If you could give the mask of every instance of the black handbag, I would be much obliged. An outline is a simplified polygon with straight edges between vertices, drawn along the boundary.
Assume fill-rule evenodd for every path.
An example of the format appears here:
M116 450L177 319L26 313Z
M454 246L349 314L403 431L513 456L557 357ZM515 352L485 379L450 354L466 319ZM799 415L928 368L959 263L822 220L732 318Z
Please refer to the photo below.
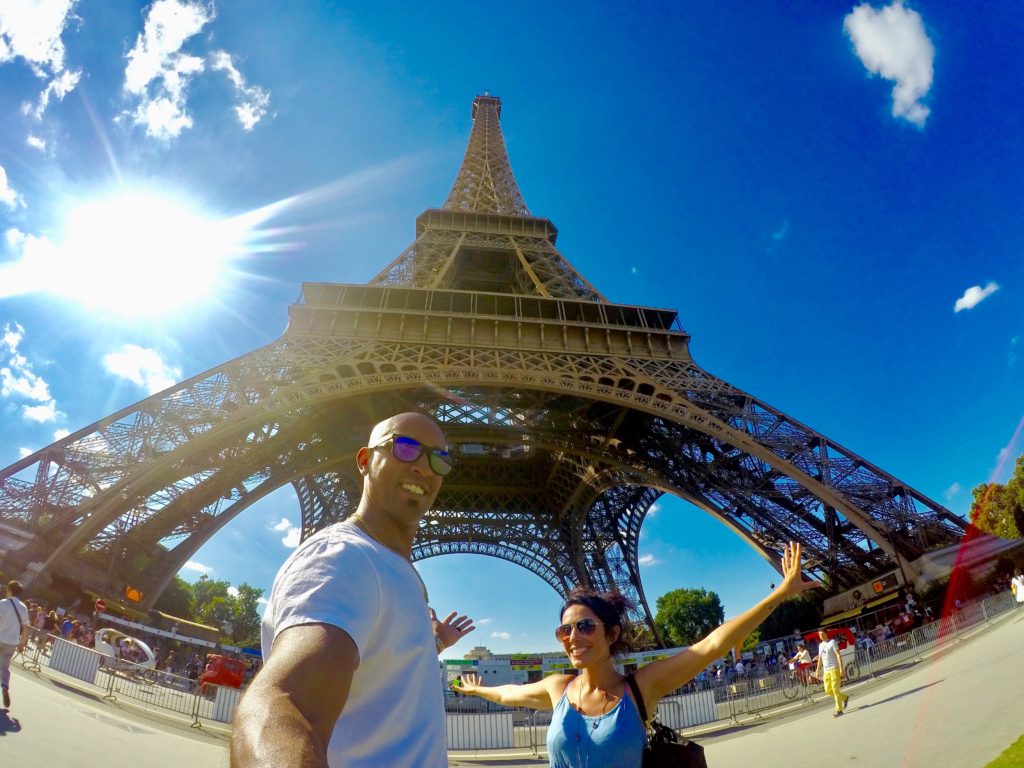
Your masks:
M672 729L657 721L656 714L649 720L640 691L632 674L626 677L641 717L647 730L647 743L643 752L642 768L707 768L703 747L694 742L679 735Z

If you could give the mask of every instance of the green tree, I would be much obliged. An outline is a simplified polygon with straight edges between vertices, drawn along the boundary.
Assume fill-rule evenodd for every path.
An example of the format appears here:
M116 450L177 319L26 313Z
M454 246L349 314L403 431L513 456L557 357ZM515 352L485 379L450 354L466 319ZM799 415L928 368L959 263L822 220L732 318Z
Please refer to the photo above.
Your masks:
M754 651L760 643L762 637L760 628L757 628L749 635L744 639L741 649L741 651Z
M234 599L233 631L232 636L236 643L248 646L254 646L259 644L261 619L258 612L259 599L263 596L263 590L242 582L237 589L238 594Z
M657 610L655 621L665 643L671 646L691 645L703 637L724 621L724 611L719 597L715 592L702 589L681 588L669 592L658 598L656 604Z
M971 523L984 532L1005 538L1018 538L1022 535L1016 521L1021 517L1020 503L1014 492L1018 488L997 483L983 483L973 490L973 501L970 512Z
M200 622L209 626L219 628L224 635L229 637L233 635L234 618L235 614L234 598L230 595L217 595L207 602L198 612L197 617Z
M157 610L190 621L194 619L194 598L192 587L187 581L176 575L172 581L161 594L153 607Z
M227 580L212 580L204 573L192 586L192 590L194 597L194 612L197 617L210 612L209 605L217 598L230 598L229 590L231 586Z

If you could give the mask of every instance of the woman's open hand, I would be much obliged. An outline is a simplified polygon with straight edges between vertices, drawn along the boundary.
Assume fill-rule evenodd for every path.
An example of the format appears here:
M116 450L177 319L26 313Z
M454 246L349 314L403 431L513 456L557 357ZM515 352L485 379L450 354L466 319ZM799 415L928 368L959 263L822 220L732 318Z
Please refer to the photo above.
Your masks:
M485 687L481 676L476 673L464 673L456 680L451 683L451 687L456 691L468 695L474 695L478 689Z
M783 551L782 568L783 579L779 588L787 597L797 595L809 589L816 588L822 586L817 582L803 579L801 567L801 545L797 542L789 542Z

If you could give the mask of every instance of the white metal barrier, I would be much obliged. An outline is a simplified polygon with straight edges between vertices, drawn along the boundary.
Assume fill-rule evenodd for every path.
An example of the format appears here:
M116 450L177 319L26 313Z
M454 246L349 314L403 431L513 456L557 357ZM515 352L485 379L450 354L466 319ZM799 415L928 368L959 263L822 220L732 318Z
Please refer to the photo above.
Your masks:
M97 674L103 655L91 649L57 638L53 643L48 666L53 669L90 684L95 684Z
M446 732L447 746L449 750L503 749L510 749L515 746L514 735L514 711L480 714L446 714Z
M201 692L194 681L111 659L93 650L43 633L33 633L34 650L26 650L20 661L26 669L38 672L50 670L66 674L102 690L106 698L128 697L149 706L191 716L196 727L202 719L230 723L243 691L206 684ZM677 730L743 714L754 714L804 697L809 700L821 690L817 684L804 685L786 673L719 684L703 691L663 699L658 706L659 720ZM902 664L919 661L925 651L958 638L963 631L976 627L1017 608L1013 595L1005 594L964 605L955 613L857 653L857 661L861 675L874 675ZM446 739L450 750L531 748L537 755L542 750L551 713L505 709L494 712L447 712L446 717Z
M714 691L709 690L700 692L664 698L659 703L657 709L658 718L660 722L675 730L691 727L713 722L717 719L717 710Z

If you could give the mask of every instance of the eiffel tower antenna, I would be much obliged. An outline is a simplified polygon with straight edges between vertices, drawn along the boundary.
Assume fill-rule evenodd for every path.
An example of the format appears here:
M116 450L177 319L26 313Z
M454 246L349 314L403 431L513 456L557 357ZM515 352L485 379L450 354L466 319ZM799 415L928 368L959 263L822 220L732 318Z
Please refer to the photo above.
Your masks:
M118 595L128 586L141 593L139 606L148 609L182 566L229 521L283 484L295 487L304 537L351 514L361 492L353 458L374 423L396 412L419 409L443 423L458 463L413 544L416 560L452 553L476 553L511 561L535 573L563 595L578 583L623 592L638 605L631 620L650 631L642 643L659 642L639 575L638 540L644 517L663 493L675 494L723 523L775 565L786 540L801 541L810 573L838 592L898 568L915 576L915 561L930 549L960 541L964 520L851 451L695 365L674 310L610 303L556 249L557 230L549 220L530 215L512 173L500 128L501 101L487 93L473 100L473 126L466 155L444 207L425 211L417 220L415 242L366 285L305 283L282 338L97 421L0 471L0 522L11 545L0 566L29 580L68 579L102 594Z

